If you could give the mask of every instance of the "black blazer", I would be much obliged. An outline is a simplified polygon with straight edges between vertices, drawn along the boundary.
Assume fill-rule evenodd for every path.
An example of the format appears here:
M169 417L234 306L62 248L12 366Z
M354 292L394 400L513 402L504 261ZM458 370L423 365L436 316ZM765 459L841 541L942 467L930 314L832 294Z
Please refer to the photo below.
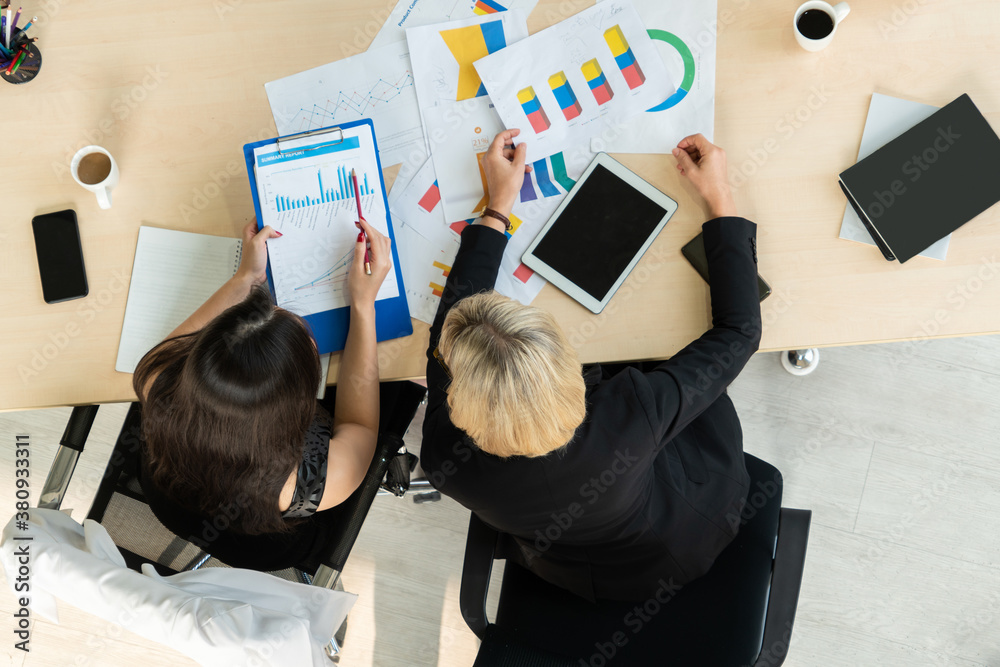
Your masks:
M507 239L505 235L482 225L467 226L431 332L427 376L429 392L420 461L432 484L497 529L516 537L516 545L508 556L543 578L588 599L642 600L703 575L737 533L749 483L742 452L742 432L733 405L724 391L759 346L761 327L756 272L755 225L744 218L713 219L703 225L711 282L713 327L666 362L617 367L585 366L587 416L568 445L546 456L501 458L482 452L450 420L446 402L447 374L433 356L447 311L461 298L493 288ZM659 294L644 295L654 303Z

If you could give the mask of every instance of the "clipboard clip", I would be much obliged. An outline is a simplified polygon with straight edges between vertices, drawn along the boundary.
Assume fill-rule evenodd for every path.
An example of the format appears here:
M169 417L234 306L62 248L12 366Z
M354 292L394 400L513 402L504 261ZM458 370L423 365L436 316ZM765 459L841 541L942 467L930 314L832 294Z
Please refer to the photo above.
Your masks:
M339 127L332 127L306 131L278 137L276 141L279 154L283 155L285 152L282 147L282 143L307 138L313 136L335 133L339 133L339 138L326 143L316 145L303 148L288 149L288 152L306 152L340 144L344 141L344 131Z

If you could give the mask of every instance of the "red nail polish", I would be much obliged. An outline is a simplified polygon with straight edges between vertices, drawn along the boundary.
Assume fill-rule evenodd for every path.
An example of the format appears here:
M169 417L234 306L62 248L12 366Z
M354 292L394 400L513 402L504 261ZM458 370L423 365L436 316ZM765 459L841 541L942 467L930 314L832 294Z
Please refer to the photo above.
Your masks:
M284 235L280 232L276 231L275 233L277 237L280 237Z
M363 242L364 240L364 233L363 231L358 233L357 242Z

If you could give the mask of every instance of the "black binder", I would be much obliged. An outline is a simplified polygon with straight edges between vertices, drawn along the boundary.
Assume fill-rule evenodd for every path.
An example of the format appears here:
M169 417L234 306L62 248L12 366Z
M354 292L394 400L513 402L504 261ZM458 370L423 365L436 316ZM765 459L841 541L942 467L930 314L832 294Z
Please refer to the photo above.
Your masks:
M845 171L840 174L840 186L860 218L887 260L907 261L984 211L1000 200L1000 139L966 93L934 114Z

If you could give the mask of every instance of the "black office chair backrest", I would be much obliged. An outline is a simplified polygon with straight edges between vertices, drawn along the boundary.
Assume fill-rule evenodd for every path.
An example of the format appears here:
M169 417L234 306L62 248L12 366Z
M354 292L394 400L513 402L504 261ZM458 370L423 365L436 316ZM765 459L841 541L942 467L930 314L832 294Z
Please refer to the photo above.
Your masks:
M508 561L505 566L497 617L483 646L490 651L492 643L505 641L515 645L525 645L592 664L639 666L688 665L736 666L753 664L759 653L764 629L781 502L782 478L776 468L748 454L746 460L752 486L737 538L722 552L708 574L680 588L663 581L659 592L648 600L591 604ZM470 526L470 540L491 530L474 517ZM504 536L493 534L502 554ZM482 665L514 663L482 661ZM466 575L463 571L463 595L465 599Z

